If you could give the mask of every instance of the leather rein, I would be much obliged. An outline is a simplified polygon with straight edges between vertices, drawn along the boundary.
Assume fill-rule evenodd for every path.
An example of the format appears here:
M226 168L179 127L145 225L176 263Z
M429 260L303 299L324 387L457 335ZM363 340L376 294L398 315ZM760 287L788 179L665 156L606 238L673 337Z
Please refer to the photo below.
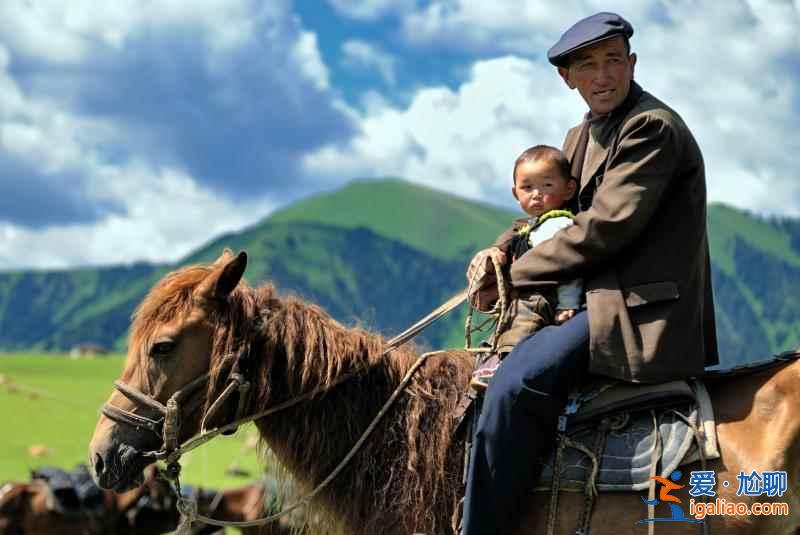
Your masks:
M201 394L206 387L211 373L207 371L177 391L163 404L132 386L118 380L113 383L114 388L136 404L149 408L161 415L154 419L106 403L102 406L101 413L113 421L129 425L138 430L144 430L152 433L162 440L162 449L142 453L142 456L160 460L168 460L171 453L180 449L179 439L182 410L190 413L198 409L202 404L203 398ZM240 419L249 399L250 383L244 379L241 373L232 372L229 377L227 386L213 403L203 418L201 426L201 434L206 432L205 426L218 412L234 391L240 393L235 420ZM237 358L237 363L242 358L240 354Z

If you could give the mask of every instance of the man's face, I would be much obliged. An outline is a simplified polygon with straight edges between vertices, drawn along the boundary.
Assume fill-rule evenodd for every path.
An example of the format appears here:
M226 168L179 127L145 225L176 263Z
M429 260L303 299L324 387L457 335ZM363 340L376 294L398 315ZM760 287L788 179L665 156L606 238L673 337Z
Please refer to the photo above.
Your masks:
M603 115L611 112L621 104L628 94L633 77L636 60L635 54L629 54L623 36L617 36L583 48L570 55L568 67L558 67L559 73L570 88L577 89L589 107L593 115Z

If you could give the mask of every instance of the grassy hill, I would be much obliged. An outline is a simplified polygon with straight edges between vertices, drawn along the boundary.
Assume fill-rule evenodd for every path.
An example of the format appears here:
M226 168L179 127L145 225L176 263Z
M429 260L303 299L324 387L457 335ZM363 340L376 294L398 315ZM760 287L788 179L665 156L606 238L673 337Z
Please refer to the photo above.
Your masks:
M386 179L381 181L369 180L355 181L334 192L314 196L275 212L267 221L274 222L314 222L345 228L369 228L378 235L405 243L434 257L461 261L475 251L492 242L509 225L510 217L519 217L504 209L454 196L443 192L396 179Z
M395 179L375 181L355 181L336 191L307 198L278 211L255 226L214 239L175 265L138 264L130 267L0 273L0 349L66 349L77 343L92 342L123 349L131 311L156 279L176 266L214 260L224 247L247 250L251 258L246 276L253 285L271 279L281 290L295 292L324 306L334 317L348 324L359 323L389 335L397 333L462 287L464 267L474 251L490 243L517 214L512 211L464 199ZM727 206L714 205L709 208L710 239L720 343L725 366L756 359L800 345L800 221L762 219ZM422 343L430 348L462 345L463 309L423 334Z
M271 219L242 233L219 238L186 259L186 263L207 262L216 259L224 247L248 251L249 259L245 276L253 285L269 279L281 290L293 292L321 305L336 318L348 324L360 324L388 335L396 334L462 288L464 261L445 259L429 255L402 242L383 237L364 227L343 228L306 222L275 221ZM453 315L425 332L424 343L436 347L447 345L463 346L463 318ZM455 337L452 326L459 325Z
M112 348L117 337L127 329L131 311L151 285L165 272L165 268L145 263L139 263L129 266L98 268L83 268L71 270L25 271L0 274L0 349L66 349L76 344L89 341L97 342Z
M797 347L800 343L800 225L796 221L763 219L727 206L716 204L709 208L709 229L719 338L722 354L729 361L743 362L764 353L763 347L775 352Z

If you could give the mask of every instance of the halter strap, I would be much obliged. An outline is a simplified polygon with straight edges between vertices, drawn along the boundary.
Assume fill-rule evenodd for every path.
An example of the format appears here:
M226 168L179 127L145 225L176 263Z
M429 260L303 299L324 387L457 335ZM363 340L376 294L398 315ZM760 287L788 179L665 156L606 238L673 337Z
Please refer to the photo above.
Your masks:
M101 408L101 413L113 421L130 425L138 429L146 429L162 439L164 451L177 449L179 442L180 416L181 404L186 402L184 407L188 412L196 409L202 404L202 396L197 395L207 383L209 378L209 373L204 373L174 393L169 399L165 405L134 387L118 380L113 383L114 388L135 404L142 405L160 414L161 418L152 418L105 403ZM152 454L159 452L145 452L146 457L157 456Z

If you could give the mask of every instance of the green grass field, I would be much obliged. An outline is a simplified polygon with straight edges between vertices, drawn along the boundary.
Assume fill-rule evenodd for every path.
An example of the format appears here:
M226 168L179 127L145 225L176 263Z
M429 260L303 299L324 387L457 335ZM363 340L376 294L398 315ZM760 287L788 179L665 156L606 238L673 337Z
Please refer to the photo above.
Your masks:
M112 383L120 374L124 358L118 355L105 358L85 358L73 360L63 355L45 354L0 353L0 462L0 480L28 480L30 469L46 465L69 469L86 460L89 442L99 415L99 408L111 393ZM240 429L233 437L218 437L182 458L183 482L218 489L244 485L259 477L263 470L254 450L245 446L252 441L255 430L251 425ZM225 476L225 469L234 464L249 472L251 477ZM38 445L44 446L48 452L42 456L31 456L30 448Z

